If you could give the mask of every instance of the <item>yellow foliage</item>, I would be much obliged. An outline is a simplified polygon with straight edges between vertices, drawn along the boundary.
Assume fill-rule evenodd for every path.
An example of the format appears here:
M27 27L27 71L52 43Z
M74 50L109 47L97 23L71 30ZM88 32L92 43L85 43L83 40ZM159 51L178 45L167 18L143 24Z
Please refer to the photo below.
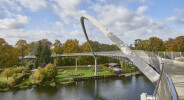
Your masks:
M9 69L5 69L1 74L3 76L7 77L8 80L8 77L12 76L13 73L14 72Z
M45 74L46 78L46 79L50 79L55 78L55 77L57 74L57 70L55 66L53 64L49 63L49 65L48 63L44 69Z
M44 70L40 67L37 67L39 68L35 71L34 76L34 78L42 80L44 80L45 76L44 74Z

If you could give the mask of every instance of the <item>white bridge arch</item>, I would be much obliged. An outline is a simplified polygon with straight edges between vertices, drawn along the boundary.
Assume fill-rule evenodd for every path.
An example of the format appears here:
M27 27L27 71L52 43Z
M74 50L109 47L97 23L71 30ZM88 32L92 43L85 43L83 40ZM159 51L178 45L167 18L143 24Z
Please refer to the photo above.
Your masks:
M159 80L160 74L144 60L140 57L132 50L121 40L109 30L106 28L92 17L88 15L84 15L83 17L82 15L80 22L81 20L81 26L82 24L83 31L86 38L90 47L92 53L95 59L95 63L96 63L97 55L95 55L94 51L93 53L92 47L90 43L84 22L85 20L83 19L85 19L89 20L92 24L96 26L101 32L105 34L105 36L109 38L120 50L124 53L126 57L130 59L134 64L135 65L139 68L146 77L156 85L158 80Z

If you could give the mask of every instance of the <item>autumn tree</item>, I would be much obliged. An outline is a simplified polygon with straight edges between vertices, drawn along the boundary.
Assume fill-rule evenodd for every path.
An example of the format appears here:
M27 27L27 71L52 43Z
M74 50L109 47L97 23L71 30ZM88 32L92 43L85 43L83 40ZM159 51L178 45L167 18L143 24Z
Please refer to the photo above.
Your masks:
M166 51L175 51L176 50L175 39L171 38L168 39L168 40L164 42L164 47Z
M184 36L178 36L180 37L176 37L175 41L174 44L175 42L176 51L179 52L184 52Z
M79 48L79 45L78 42L79 44L78 40L74 39L75 40L67 40L64 44L64 53L77 53Z
M14 46L8 45L5 41L0 47L0 67L6 68L4 67L8 68L6 67L11 67L18 64L18 51L17 53L18 50L13 47Z
M1 74L3 76L7 77L7 81L8 79L8 77L12 76L13 73L14 72L9 69L5 69Z
M15 46L18 48L19 52L19 56L20 54L22 58L22 63L24 66L24 57L26 53L27 55L28 51L27 50L28 46L26 40L22 40L22 39L18 41L17 42Z
M7 44L7 42L2 38L0 38L0 47Z
M163 41L159 38L155 37L151 37L150 39L149 37L149 51L163 51L164 49Z
M64 50L63 45L59 40L55 40L55 43L53 45L54 47L52 51L53 51L53 54L62 54ZM61 57L55 58L56 60L56 65L57 65L61 66L63 62L63 61Z

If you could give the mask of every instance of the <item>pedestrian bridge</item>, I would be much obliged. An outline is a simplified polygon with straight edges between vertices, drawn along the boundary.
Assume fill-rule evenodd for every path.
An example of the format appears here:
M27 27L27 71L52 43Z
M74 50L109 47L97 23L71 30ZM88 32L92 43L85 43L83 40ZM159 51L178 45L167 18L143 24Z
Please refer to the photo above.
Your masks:
M142 73L155 85L155 90L153 95L148 95L145 93L141 94L141 100L184 100L184 62L180 62L172 59L166 59L165 57L166 55L160 57L158 52L158 54L157 54L153 52L150 52L138 50L132 50L120 39L109 30L89 15L85 15L81 17L81 23L82 27L85 37L88 42L91 52L89 53L74 53L62 54L52 55L53 58L60 57L70 57L87 56L93 56L95 60L95 76L97 73L97 60L99 56L109 57L125 61L132 64L138 68L139 68ZM96 52L93 51L95 51L93 45L94 44L91 44L90 40L100 41L101 43L105 42L104 37L108 39L107 43L108 42L110 41L114 43L119 49L119 51ZM35 59L35 56L25 56L26 59Z

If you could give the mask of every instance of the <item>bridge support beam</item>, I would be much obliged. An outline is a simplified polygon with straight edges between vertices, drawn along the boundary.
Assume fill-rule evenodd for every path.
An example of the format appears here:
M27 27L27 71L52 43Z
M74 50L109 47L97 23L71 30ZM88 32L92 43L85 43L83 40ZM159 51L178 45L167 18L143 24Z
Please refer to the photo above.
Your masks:
M97 56L93 57L95 58L95 71L94 75L97 75L97 61L98 57Z
M75 71L77 71L77 56L75 56L75 59L76 67Z

